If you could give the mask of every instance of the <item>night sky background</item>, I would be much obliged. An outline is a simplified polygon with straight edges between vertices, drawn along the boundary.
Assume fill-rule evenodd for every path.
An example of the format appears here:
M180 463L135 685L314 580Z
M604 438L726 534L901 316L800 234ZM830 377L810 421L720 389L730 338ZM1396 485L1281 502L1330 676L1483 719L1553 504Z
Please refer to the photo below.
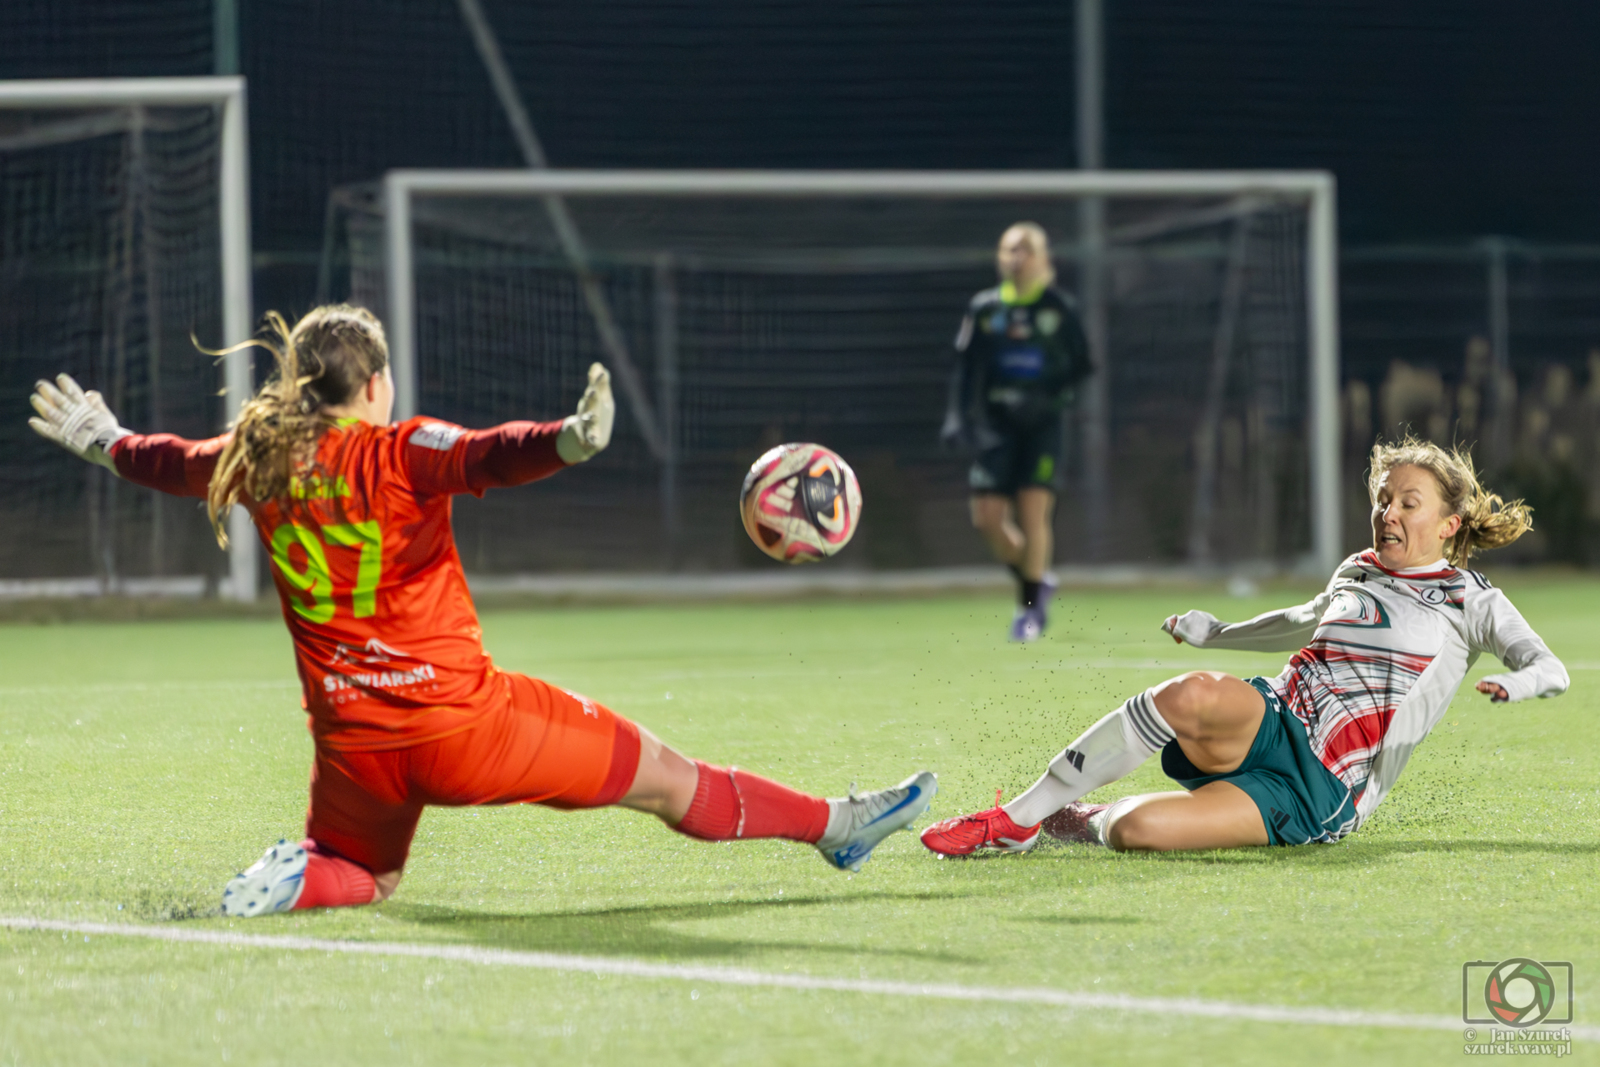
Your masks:
M1505 309L1504 362L1530 413L1529 472L1498 484L1534 499L1547 521L1549 558L1600 561L1600 509L1588 520L1574 470L1600 471L1600 463L1555 451L1551 433L1599 444L1561 422L1600 388L1600 3L1559 0L1530 4L1467 0L1106 0L1106 165L1116 168L1323 168L1337 175L1341 234L1341 369L1348 397L1367 396L1386 420L1419 418L1386 388L1404 370L1447 426L1473 350ZM1073 0L1017 0L999 5L923 0L482 0L552 164L565 167L888 168L1075 168ZM240 0L239 63L249 82L255 305L296 314L314 304L330 189L402 167L521 167L521 158L454 0ZM214 74L213 0L6 0L0 7L0 79ZM1492 303L1488 248L1508 248L1506 303ZM1357 470L1371 419L1349 417ZM938 401L929 400L917 440L933 441ZM1116 395L1139 396L1131 377Z
M1107 157L1113 168L1326 167L1339 177L1344 242L1463 241L1494 232L1537 241L1600 241L1600 62L1600 4L1569 2L1518 5L1477 0L1211 0L1107 0ZM1017 168L1074 166L1073 4L1064 0L1005 3L730 0L590 0L571 2L484 0L552 162L565 166ZM399 166L518 166L520 159L452 0L241 0L241 65L250 82L255 248L291 261L319 248L327 189ZM212 0L11 0L0 11L0 78L209 74L213 65Z

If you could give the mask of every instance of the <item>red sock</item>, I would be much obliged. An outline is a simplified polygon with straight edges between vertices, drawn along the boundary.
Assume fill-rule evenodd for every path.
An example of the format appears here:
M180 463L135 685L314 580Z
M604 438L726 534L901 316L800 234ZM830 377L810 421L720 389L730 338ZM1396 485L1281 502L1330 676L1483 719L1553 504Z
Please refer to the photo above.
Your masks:
M303 889L294 906L295 910L319 907L358 906L372 903L375 893L375 880L366 868L317 847L313 841L307 839L302 844L309 854L303 878Z
M809 843L818 841L828 825L829 805L825 799L798 792L772 780L733 768L723 768L696 761L699 779L695 795L687 812L674 829L686 835L710 841L777 837Z

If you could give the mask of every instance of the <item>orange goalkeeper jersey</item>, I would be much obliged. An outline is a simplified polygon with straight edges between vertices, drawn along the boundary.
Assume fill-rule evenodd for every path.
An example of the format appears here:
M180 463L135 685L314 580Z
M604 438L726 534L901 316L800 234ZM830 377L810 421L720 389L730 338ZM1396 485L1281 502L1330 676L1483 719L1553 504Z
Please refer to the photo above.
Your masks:
M508 682L488 656L451 531L451 495L532 481L564 467L554 447L560 423L510 423L485 431L472 431L434 419L420 417L383 427L352 421L327 431L318 444L317 463L292 481L288 499L246 503L268 556L293 644L310 724L319 745L346 751L393 749L443 737L471 726L481 716L509 698ZM179 495L204 496L226 437L196 442L165 435L133 435L112 446L118 473L130 481Z

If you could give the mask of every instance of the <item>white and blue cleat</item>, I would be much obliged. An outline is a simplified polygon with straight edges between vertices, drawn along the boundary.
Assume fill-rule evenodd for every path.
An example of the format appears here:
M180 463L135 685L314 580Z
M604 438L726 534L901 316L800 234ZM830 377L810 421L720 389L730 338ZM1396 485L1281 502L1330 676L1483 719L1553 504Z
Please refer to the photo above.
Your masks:
M830 864L840 870L859 871L877 845L894 832L909 829L916 818L926 811L937 791L936 775L924 770L889 789L829 801L831 810L828 828L815 845Z
M222 908L224 915L232 917L253 917L291 910L303 892L305 871L309 858L307 852L300 844L281 839L277 844L269 848L260 860L230 881L224 890Z

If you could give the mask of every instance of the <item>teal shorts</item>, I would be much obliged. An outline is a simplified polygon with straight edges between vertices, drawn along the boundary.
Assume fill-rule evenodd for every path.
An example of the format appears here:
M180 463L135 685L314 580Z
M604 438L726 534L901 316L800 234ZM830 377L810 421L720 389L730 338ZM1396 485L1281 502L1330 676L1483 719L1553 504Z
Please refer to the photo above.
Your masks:
M1190 791L1215 781L1227 781L1246 792L1259 808L1271 844L1292 845L1336 841L1354 826L1356 798L1348 787L1322 765L1312 751L1302 722L1287 709L1263 677L1246 679L1267 702L1262 721L1248 754L1237 769L1223 774L1206 775L1193 765L1176 741L1169 743L1162 751L1163 772Z

